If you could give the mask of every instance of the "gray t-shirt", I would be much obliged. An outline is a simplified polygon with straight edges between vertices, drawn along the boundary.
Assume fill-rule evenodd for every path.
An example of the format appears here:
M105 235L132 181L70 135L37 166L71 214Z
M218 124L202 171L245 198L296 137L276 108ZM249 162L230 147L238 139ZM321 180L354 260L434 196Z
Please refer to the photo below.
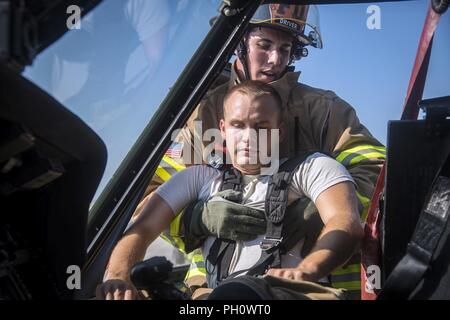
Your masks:
M210 201L220 201L220 197L214 197L220 189L222 176L219 170L203 165L190 167L178 173L171 179L156 190L157 194L163 198L176 214L180 212L186 205L195 200ZM329 188L341 182L350 181L354 183L353 179L344 167L334 159L320 153L314 153L307 158L298 168L293 177L288 194L288 205L300 198L306 196L315 202L320 194ZM250 268L258 261L261 254L260 243L264 237L264 234L251 241L237 241L235 251L230 265L229 274ZM269 175L243 175L243 189L244 199L243 204L264 211L265 198L269 179ZM300 254L303 243L303 239L281 258L281 266L285 268L296 267L302 259ZM208 237L203 246L202 250L205 260L216 237ZM215 283L215 273L209 269L208 276L208 284Z

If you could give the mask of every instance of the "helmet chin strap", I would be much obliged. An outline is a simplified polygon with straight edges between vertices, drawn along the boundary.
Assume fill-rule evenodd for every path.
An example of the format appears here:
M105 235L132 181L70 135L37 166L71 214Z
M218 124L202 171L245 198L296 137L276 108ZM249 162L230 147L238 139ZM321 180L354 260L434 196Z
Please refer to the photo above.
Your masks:
M239 43L237 50L237 55L243 67L244 79L241 80L251 80L251 75L249 71L247 60L247 47L246 42L247 41L243 40Z

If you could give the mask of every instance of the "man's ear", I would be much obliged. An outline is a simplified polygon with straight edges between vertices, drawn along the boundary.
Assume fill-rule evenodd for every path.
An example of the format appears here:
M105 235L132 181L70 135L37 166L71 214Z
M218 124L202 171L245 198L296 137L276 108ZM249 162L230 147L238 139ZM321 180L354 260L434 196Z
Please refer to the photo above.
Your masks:
M225 122L224 119L221 119L219 123L219 127L221 132L221 135L224 142L226 138Z

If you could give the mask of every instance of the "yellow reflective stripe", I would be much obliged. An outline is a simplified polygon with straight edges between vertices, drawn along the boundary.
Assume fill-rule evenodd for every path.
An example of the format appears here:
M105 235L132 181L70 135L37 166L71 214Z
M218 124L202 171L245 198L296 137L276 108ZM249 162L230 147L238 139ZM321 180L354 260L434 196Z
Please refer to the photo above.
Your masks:
M361 215L361 221L366 221L367 216L369 207L371 201L372 200L367 197L364 196L357 191L356 193L359 200L363 206L363 211Z
M360 193L357 191L356 193L358 198L364 207L368 207L370 205L371 199L368 199L370 198L364 196Z
M343 275L351 273L360 273L360 264L354 264L352 265L347 266L344 268L340 268L335 271L331 272L332 276Z
M192 261L193 257L197 254L199 253L197 251L200 249L197 249L187 254L186 255L187 259L190 261Z
M185 281L186 280L190 278L196 276L202 276L206 277L206 269L204 268L191 268L193 269L189 269L185 277Z
M331 285L335 288L341 288L349 290L360 290L361 286L361 280L354 280L360 278L360 264L358 263L356 264L349 265L344 268L341 268L331 273Z
M179 234L179 232L181 224L181 214L178 214L175 218L171 223L169 229L160 234L160 237L164 239L167 242L174 246L183 253L185 253L185 245L182 239Z
M191 260L192 263L204 262L203 256L201 254L197 254L193 256Z
M345 268L341 268L331 273L331 284L334 288L338 288L350 290L361 290L361 280L359 280L361 275L361 266L358 262L347 266Z
M370 149L376 150L382 153L384 153L386 152L386 148L384 146L364 145L360 145L349 149L346 149L340 152L338 156L337 155L336 160L340 161L344 159L347 156L354 153L365 150Z
M180 230L181 220L182 214L179 213L173 221L171 222L170 227L170 235L177 248L183 252L185 252L185 245L181 238L180 237Z
M189 269L185 277L185 280L195 276L202 276L206 277L206 273L205 262L202 253L200 249L197 249L189 254L188 256L191 262Z
M169 180L174 173L173 171L171 175L168 171L169 168L165 169L163 166L159 165L156 171L156 175L160 178L165 182ZM164 155L162 161L166 163L173 169L177 171L181 171L185 169L186 167L177 163L169 157Z
M160 178L165 182L169 180L171 177L171 176L163 167L159 166L158 167L156 171L156 175Z
M349 149L343 150L336 158L337 162L342 162L346 157L357 152L365 150L370 150L370 149L378 151L384 155L386 151L386 148L382 146L365 145L361 145Z
M160 236L162 239L169 243L169 244L174 245L173 241L170 239L169 238L166 234L162 233L161 232Z
M180 238L176 237L175 238L163 233L162 232L159 236L165 241L169 244L173 246L182 253L185 254L184 245L184 244Z
M359 163L361 160L366 159L378 158L385 159L385 154L384 154L377 152L372 152L370 153L362 154L351 159L349 163L349 165L353 165Z
M181 171L185 169L186 167L178 163L169 157L167 156L163 156L162 160L164 161L176 170L179 171Z
M361 288L361 281L351 281L347 282L340 282L332 283L332 286L335 288L340 288L350 290L360 290Z

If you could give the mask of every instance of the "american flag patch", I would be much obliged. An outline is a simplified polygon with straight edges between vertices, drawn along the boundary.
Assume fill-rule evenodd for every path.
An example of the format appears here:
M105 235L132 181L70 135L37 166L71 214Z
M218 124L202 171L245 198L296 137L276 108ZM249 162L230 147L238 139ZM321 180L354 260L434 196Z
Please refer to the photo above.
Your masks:
M179 158L182 156L183 146L183 142L173 142L167 150L165 154L165 155L170 157L173 158Z

